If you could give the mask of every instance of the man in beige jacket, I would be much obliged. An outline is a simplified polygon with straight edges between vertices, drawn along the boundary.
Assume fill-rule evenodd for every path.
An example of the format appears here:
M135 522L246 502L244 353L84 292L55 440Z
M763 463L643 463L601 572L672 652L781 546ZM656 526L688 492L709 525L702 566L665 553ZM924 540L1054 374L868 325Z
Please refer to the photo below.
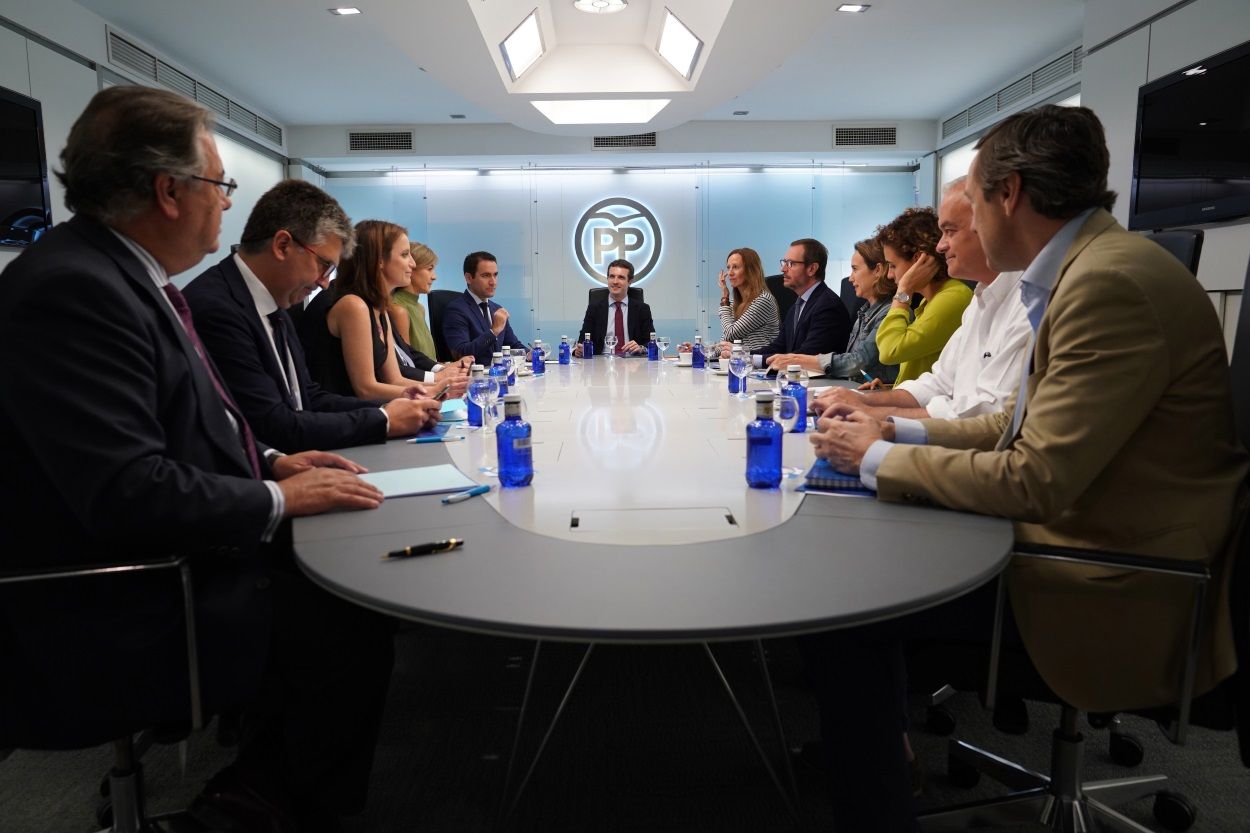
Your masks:
M1246 455L1234 437L1226 353L1217 320L1203 289L1181 264L1155 244L1120 227L1108 212L1116 196L1105 187L1109 159L1101 124L1089 109L1048 106L1011 117L982 138L965 186L987 261L997 271L1024 269L1020 292L1035 334L1031 363L1022 372L1021 389L1005 412L958 420L884 421L840 407L827 414L812 439L818 454L861 476L885 500L927 503L1014 519L1018 540L1195 560L1210 565L1213 576L1197 674L1198 692L1211 688L1235 670L1227 604L1228 544L1245 509ZM1065 701L1084 710L1108 711L1176 702L1193 587L1184 581L1110 569L1041 562L1012 564L1009 575L1010 602L1027 652L1045 681ZM886 641L888 651L908 635L905 619ZM841 702L823 710L825 715L857 706ZM963 600L950 604L949 617L960 617ZM861 829L910 829L872 824Z

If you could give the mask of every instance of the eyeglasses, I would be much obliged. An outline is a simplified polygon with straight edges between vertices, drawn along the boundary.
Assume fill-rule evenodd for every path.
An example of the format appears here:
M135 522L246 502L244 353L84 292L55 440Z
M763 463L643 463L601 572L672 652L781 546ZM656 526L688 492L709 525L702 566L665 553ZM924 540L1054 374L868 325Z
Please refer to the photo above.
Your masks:
M314 256L322 268L320 278L325 279L330 277L337 270L337 264L323 257L309 247L291 234L291 239L300 247Z
M230 198L239 185L233 178L227 181L222 181L191 174L189 178L218 186L225 198Z
M811 263L810 261L801 261L786 259L781 259L780 264L783 269L787 269L795 265L807 265Z

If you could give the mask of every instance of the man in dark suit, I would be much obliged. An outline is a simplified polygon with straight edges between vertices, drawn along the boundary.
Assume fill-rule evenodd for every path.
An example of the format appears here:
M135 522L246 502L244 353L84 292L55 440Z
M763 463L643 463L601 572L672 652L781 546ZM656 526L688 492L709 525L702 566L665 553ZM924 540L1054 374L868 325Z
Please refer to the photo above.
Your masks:
M499 274L497 259L490 252L478 251L466 256L463 266L467 289L462 296L450 302L443 312L442 325L446 344L456 358L473 355L476 363L489 366L493 353L499 351L505 346L515 349L528 350L527 346L516 337L510 326L507 310L491 300L495 293Z
M249 217L238 251L207 270L189 284L185 291L200 336L244 416L262 441L290 452L314 448L338 448L385 441L387 437L410 435L438 420L439 403L432 399L397 399L385 404L327 392L312 380L286 308L301 303L317 287L325 288L343 252L352 246L353 228L342 208L330 195L308 182L287 179L261 196Z
M606 334L611 333L617 338L616 354L629 355L645 351L651 333L656 331L649 306L643 301L629 298L629 288L633 281L634 267L628 260L618 259L610 264L607 271L607 294L588 305L574 351L578 357L582 354L581 338L586 333L590 333L596 354L603 354Z
M793 242L781 262L784 285L799 297L784 317L778 336L772 343L752 355L756 368L765 366L769 357L776 353L796 353L807 354L840 353L845 351L851 327L846 309L837 295L824 282L828 256L827 248L816 239L804 238Z
M382 494L356 476L361 467L326 451L282 455L258 443L200 346L184 298L167 277L192 267L217 247L221 220L232 190L211 135L212 113L175 93L138 86L117 86L99 92L72 128L62 159L66 202L77 215L46 234L5 270L6 302L0 310L0 386L9 393L0 404L0 443L8 472L0 489L0 563L7 567L113 563L183 554L191 556L202 689L207 710L249 703L237 765L209 782L201 807L230 813L257 827L281 816L336 819L338 810L360 810L391 662L390 623L314 588L292 565L287 517L331 510L377 507ZM147 574L59 582L0 595L0 746L28 743L55 747L97 744L148 725L187 720L187 662L180 589Z

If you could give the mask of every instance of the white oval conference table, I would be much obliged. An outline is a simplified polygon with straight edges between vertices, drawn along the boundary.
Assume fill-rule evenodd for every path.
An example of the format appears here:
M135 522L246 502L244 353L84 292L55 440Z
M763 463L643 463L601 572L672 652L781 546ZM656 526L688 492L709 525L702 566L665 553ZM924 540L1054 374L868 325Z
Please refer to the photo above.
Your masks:
M348 449L342 453L376 472L451 462L473 481L494 485L490 494L447 506L438 495L388 499L378 510L300 518L293 527L297 561L314 582L353 602L393 616L446 627L536 640L503 790L499 824L515 809L596 642L701 643L764 767L793 818L800 823L797 788L766 661L760 664L789 790L767 755L709 643L726 640L751 640L762 657L761 639L864 624L921 610L969 592L997 575L1008 561L1013 535L1008 521L936 509L883 503L864 495L804 494L801 476L785 479L777 490L754 490L745 485L745 423L753 417L753 401L730 396L724 375L645 359L600 357L564 367L550 362L543 376L517 379L532 428L535 473L531 487L504 489L481 469L495 465L494 436L462 426L449 429L458 442L417 445L400 441ZM517 789L509 796L542 640L587 642L585 651ZM384 552L451 537L465 539L463 548L437 555L383 561ZM786 434L782 463L805 472L815 458L807 434Z
M563 367L550 362L543 376L517 379L533 428L534 480L529 488L505 489L478 469L495 464L494 435L452 427L465 441L419 445L398 441L344 450L345 455L376 471L452 462L470 479L495 486L488 495L448 506L434 495L389 499L377 510L298 518L293 529L298 562L313 580L335 594L387 614L436 625L518 637L597 642L695 642L773 637L862 624L920 610L960 596L996 576L1008 559L1013 534L1008 521L937 509L884 503L866 496L809 494L796 490L803 477L784 479L779 490L752 490L745 484L745 422L753 417L753 402L728 395L726 377L665 362L601 357ZM448 554L382 561L386 551L449 537L465 539L465 546ZM815 460L807 434L784 436L784 464L805 469Z

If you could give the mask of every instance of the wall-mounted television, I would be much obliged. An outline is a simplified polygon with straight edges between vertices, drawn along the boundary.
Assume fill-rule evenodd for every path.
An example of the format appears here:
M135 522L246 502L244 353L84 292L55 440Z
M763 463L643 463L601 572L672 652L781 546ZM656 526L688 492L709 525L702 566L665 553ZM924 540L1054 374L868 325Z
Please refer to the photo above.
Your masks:
M0 247L21 247L30 245L51 226L51 216L41 106L37 100L0 87Z
M1176 71L1140 88L1129 225L1133 229L1157 229L1196 223L1207 223L1250 215L1250 93L1250 41Z

